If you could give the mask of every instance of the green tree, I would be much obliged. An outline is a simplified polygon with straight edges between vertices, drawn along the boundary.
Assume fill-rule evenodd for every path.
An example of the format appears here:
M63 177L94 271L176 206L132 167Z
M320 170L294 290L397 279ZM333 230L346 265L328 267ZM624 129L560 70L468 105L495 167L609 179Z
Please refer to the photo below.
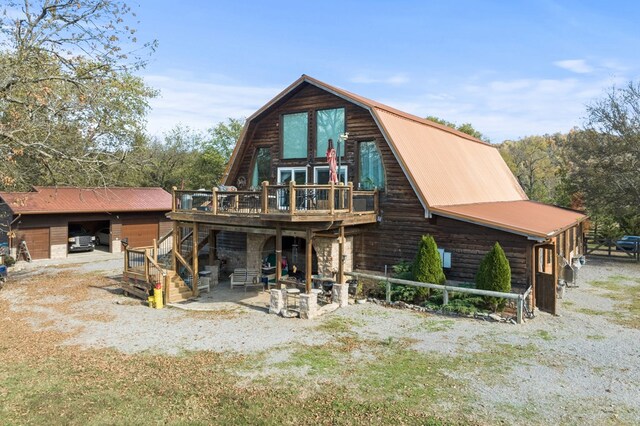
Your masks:
M489 143L489 139L486 137L479 131L474 128L471 123L464 123L460 125L434 116L427 116L426 119L437 123L465 133L471 136Z
M593 101L587 108L587 120L584 130L570 132L567 141L566 154L569 164L565 182L576 192L580 193L588 210L591 214L603 217L608 216L617 221L625 232L636 234L640 233L640 149L640 83L631 82L621 88L611 87L603 98Z
M443 284L447 281L442 268L441 258L434 238L430 235L424 235L421 238L415 260L412 265L414 280L426 283ZM429 289L423 288L417 288L417 299L426 299L429 294Z
M245 119L228 118L226 122L221 122L208 130L208 138L204 145L204 151L215 151L221 155L228 161L239 138L244 125Z
M561 139L561 135L530 136L514 141L505 141L497 146L502 156L527 195L530 199L543 202L555 202L557 198L555 190L560 180L561 161L558 157L557 143Z
M509 262L500 244L496 242L491 250L485 256L481 262L476 277L476 287L480 289L507 293L511 291L511 271ZM495 312L498 309L503 309L507 299L490 297L486 297L485 300Z
M124 50L124 45L143 53L154 50L152 43L138 47L134 29L127 23L135 17L130 8L120 0L81 0L75 1L25 0L21 2L7 2L0 20L0 152L6 160L0 167L0 186L5 189L27 188L31 184L53 183L60 184L101 184L107 180L105 165L122 162L137 138L144 130L144 117L148 107L147 101L156 94L131 72L145 65L143 57Z

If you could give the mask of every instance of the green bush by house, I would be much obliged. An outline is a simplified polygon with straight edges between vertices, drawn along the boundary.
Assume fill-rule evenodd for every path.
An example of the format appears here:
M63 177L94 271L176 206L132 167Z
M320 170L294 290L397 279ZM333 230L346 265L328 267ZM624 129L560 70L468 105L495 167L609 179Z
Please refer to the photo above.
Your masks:
M479 289L501 292L511 292L511 272L509 262L501 246L496 242L492 249L487 253L481 262L476 277L476 287ZM490 306L495 311L499 309L503 309L506 303L506 299L490 297L486 297L485 300Z

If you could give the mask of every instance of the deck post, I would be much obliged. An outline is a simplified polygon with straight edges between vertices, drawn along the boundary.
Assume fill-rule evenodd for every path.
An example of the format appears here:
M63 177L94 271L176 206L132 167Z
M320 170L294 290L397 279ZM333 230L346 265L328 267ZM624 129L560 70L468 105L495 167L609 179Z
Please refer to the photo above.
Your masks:
M332 180L330 183L329 196L329 206L330 214L333 215L335 210L335 184Z
M344 269L344 243L345 239L344 234L344 226L340 226L339 231L338 244L339 242L338 249L339 247L338 254L338 284L345 284Z
M213 266L216 259L216 232L214 229L210 229L209 232L208 240L209 250L209 266Z
M347 197L348 209L349 213L353 213L353 182L348 182Z
M213 186L212 191L211 211L213 215L217 215L218 206L217 187Z
M194 222L192 230L192 267L193 271L192 282L192 290L193 296L197 297L199 295L198 284L198 234L198 222Z
M263 214L269 213L268 212L268 188L269 182L267 181L263 181L262 184L262 201L261 210Z
M276 257L276 286L278 286L281 279L282 273L282 230L279 224L276 227L276 235L275 240L276 249L275 247Z
M295 212L295 203L296 197L295 190L296 192L295 185L296 185L294 180L289 181L289 207L290 213L292 216Z
M175 187L174 185L172 188L172 211L175 212L176 210L176 196L175 192L177 189L176 185Z
M306 257L305 274L305 291L307 294L311 294L312 274L312 265L313 267L312 258L312 242L313 234L311 229L306 229L306 246L305 253Z

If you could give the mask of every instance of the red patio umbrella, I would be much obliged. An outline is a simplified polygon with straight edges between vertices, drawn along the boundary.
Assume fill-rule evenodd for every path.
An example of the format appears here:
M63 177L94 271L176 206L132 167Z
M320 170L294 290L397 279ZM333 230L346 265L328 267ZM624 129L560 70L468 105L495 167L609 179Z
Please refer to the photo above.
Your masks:
M329 182L338 183L337 168L337 156L336 151L333 146L333 142L331 138L328 141L328 147L326 155L327 157L327 161L329 165Z

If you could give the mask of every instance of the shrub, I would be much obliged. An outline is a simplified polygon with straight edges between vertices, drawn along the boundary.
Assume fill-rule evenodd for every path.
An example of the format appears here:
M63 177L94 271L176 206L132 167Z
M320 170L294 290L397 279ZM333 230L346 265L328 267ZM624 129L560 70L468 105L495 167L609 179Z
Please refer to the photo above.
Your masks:
M436 243L434 239L431 235L426 235L421 238L417 255L413 265L413 276L416 281L427 283L443 284L447 281L443 271L440 255L438 252Z
M16 260L11 256L6 256L4 260L5 265L8 267L9 267L13 266L16 262Z
M481 262L476 277L476 284L477 288L487 290L507 293L511 291L511 272L508 260L501 246L496 242L492 249L487 253ZM490 297L484 297L487 304L495 311L499 309L503 309L506 303L506 299Z
M430 235L424 235L421 239L416 257L413 266L413 276L415 281L427 283L442 284L446 283L446 278L443 272L440 255L437 250L437 246L434 238ZM430 292L428 288L417 288L415 302L419 303L423 301L429 296Z

